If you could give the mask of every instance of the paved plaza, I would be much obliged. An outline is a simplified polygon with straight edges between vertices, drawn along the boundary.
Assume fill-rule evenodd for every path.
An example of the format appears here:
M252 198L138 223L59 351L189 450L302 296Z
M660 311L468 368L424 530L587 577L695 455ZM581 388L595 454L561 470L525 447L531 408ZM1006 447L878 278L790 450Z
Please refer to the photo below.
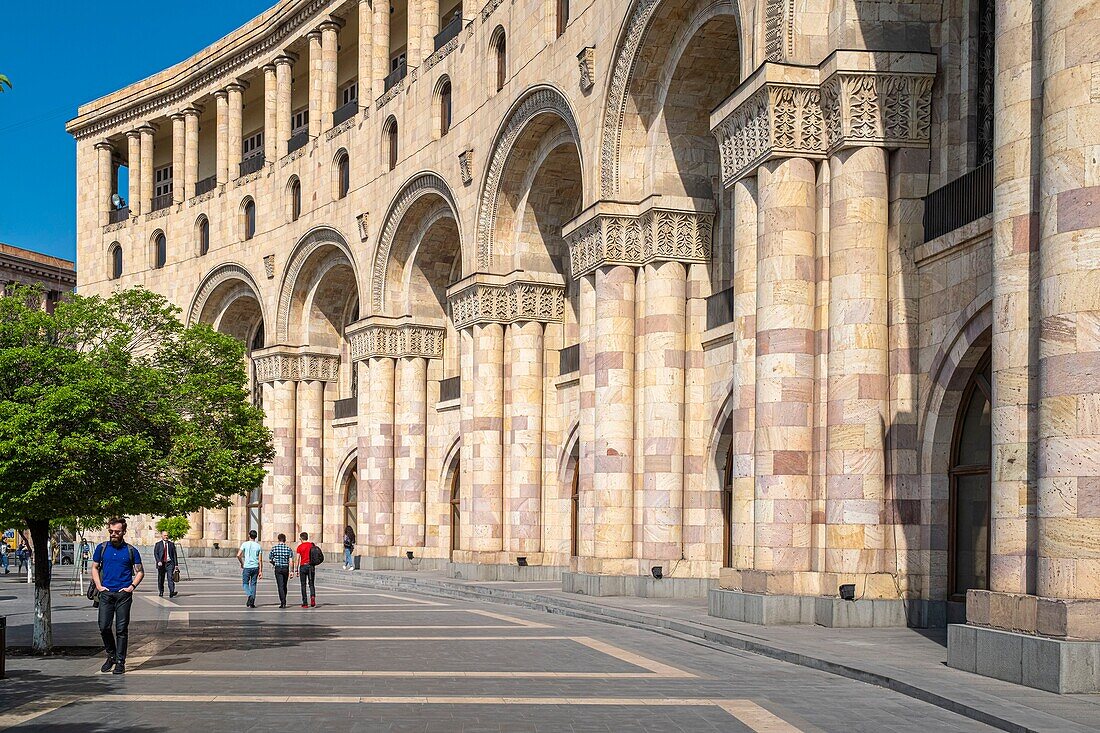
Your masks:
M50 659L8 656L8 678L0 687L0 729L16 731L270 731L279 730L460 732L502 731L651 733L721 731L980 731L992 728L895 692L747 652L723 650L646 631L516 607L363 587L332 571L319 579L317 609L279 608L273 578L264 576L256 609L246 609L239 583L229 574L183 581L177 599L158 598L154 578L146 578L135 601L126 676L101 675L93 611L85 599L63 595L73 584L55 579L55 641L64 654ZM8 645L17 649L30 643L30 588L13 575L0 579L0 611L8 616Z

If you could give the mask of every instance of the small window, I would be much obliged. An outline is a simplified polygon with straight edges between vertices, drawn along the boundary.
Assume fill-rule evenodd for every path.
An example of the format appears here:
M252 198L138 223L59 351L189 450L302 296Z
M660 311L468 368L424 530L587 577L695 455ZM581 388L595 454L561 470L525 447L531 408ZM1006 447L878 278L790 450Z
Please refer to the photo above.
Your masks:
M348 154L342 150L337 159L337 199L342 199L346 197L350 189L350 163Z
M501 91L505 83L507 76L507 49L506 36L503 27L499 26L494 32L492 47L496 58L495 71L495 91Z
M301 213L301 185L298 177L293 177L290 182L288 188L290 215L290 221L297 221Z
M154 237L154 267L157 269L163 268L166 263L166 235L162 232L157 232Z
M248 159L260 155L264 152L264 132L261 130L243 139L242 145L242 159Z
M250 240L254 237L256 230L256 207L253 199L248 199L244 204L242 210L242 232L244 241Z
M557 4L557 13L556 36L559 37L564 34L569 20L569 0L556 0Z
M448 133L451 123L452 116L451 85L450 81L444 78L439 88L439 95L440 137L444 136Z
M209 220L204 216L199 219L197 230L198 246L199 256L205 256L209 251L210 238Z
M406 61L406 53L402 52L392 57L390 62L391 66L391 72L396 70L400 67L405 65Z
M341 105L346 105L358 101L358 82L354 81L344 87L340 92Z
M154 196L158 197L171 195L173 191L173 165L169 165L154 170Z
M119 243L115 241L110 248L111 270L111 279L117 279L121 277L123 273L123 256L122 249Z
M398 127L396 119L391 117L387 123L386 128L386 141L389 170L394 170L396 166L398 158Z
M291 135L293 136L308 130L309 120L309 111L307 106L296 111L292 115Z

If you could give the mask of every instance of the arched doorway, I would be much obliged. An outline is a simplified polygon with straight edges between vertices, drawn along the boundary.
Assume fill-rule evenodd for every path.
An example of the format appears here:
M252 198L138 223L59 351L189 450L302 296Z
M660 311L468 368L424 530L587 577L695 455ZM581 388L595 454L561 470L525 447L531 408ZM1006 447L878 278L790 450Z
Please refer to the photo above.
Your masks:
M722 567L733 567L732 531L733 511L734 446L731 440L726 455L721 491L722 541Z
M461 544L460 527L461 523L460 508L460 499L461 493L460 489L461 473L456 461L453 467L452 472L450 495L450 524L451 528L450 547L450 552L453 558L454 552L459 551Z
M964 389L952 436L950 478L949 561L949 592L951 600L964 602L967 590L984 590L989 588L990 567L991 449L991 359L988 350L978 364Z
M353 462L348 470L343 489L344 524L345 528L350 527L354 536L358 536L357 515L358 492L357 489L357 465Z

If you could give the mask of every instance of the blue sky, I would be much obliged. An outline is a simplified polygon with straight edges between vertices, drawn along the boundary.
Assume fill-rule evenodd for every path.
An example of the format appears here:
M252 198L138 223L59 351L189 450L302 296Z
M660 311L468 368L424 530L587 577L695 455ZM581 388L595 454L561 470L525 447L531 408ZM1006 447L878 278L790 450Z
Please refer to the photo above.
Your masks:
M118 0L112 3L63 0L59 3L37 2L6 2L0 21L0 72L10 78L14 87L0 94L0 242L71 259L75 258L75 143L63 127L75 115L78 106L147 76L188 57L275 4L275 0L193 0L161 3Z

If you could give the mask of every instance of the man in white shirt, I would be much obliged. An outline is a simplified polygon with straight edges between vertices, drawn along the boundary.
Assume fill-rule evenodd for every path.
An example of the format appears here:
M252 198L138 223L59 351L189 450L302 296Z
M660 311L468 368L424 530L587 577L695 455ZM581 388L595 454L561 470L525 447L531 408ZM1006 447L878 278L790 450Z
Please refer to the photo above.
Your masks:
M237 554L237 558L242 567L242 587L247 596L246 607L255 608L255 598L258 579L262 579L262 568L260 560L262 553L262 547L257 541L258 534L256 530L249 530L249 540L241 545Z

